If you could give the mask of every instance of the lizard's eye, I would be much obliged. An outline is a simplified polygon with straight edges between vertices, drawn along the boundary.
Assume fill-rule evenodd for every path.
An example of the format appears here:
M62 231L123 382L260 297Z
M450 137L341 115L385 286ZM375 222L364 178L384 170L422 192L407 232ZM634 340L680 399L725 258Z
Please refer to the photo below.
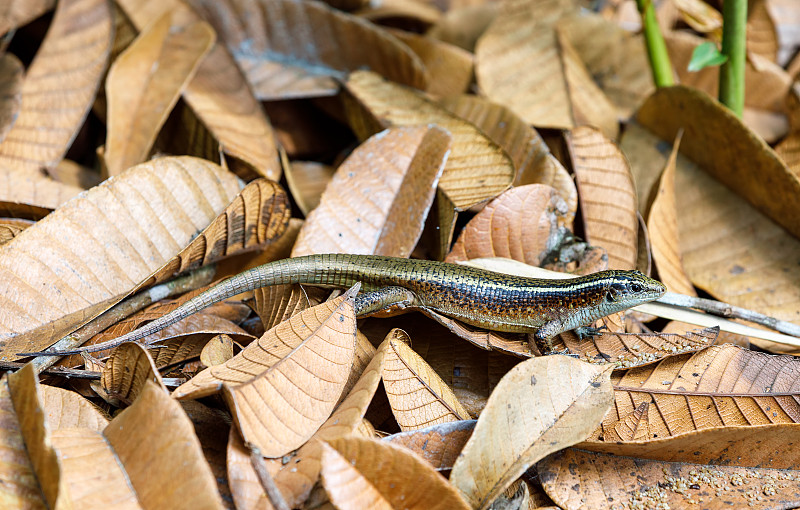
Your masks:
M636 282L632 282L630 285L630 290L633 292L638 293L643 291L644 289L642 285L640 283Z

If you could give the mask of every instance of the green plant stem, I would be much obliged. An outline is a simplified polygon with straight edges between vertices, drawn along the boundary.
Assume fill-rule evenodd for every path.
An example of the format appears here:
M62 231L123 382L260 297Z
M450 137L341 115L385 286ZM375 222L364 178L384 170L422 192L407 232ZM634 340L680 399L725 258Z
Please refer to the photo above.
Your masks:
M642 18L647 49L654 81L657 87L668 87L674 84L672 67L667 50L666 45L660 30L655 14L655 10L652 4L652 0L637 0L637 6Z
M721 53L727 56L729 60L720 68L719 93L719 101L741 118L744 106L745 90L744 78L745 74L747 5L747 0L726 0L723 4L723 32Z

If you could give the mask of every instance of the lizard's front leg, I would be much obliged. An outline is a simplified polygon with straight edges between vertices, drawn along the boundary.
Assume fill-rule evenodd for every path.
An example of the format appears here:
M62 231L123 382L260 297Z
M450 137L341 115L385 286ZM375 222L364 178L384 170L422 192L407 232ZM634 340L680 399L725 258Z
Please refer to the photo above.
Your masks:
M355 299L355 308L357 317L363 317L373 315L390 315L409 308L421 306L420 299L411 291L403 287L392 286L382 288L376 291L358 294Z
M566 330L564 324L558 319L554 319L541 326L533 335L529 335L533 340L541 355L550 355L561 354L577 358L577 354L570 353L569 349L562 351L555 351L553 347L553 338Z

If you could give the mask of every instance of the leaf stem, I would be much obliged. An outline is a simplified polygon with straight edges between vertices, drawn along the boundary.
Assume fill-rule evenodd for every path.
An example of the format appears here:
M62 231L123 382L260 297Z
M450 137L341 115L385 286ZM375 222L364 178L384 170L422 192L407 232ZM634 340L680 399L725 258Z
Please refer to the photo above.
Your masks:
M719 91L719 101L741 118L743 112L745 92L744 75L745 71L746 45L747 0L726 0L723 4L723 32L721 53L729 58L722 66L720 70Z
M654 82L657 87L668 87L674 84L672 67L668 52L655 15L655 10L651 0L637 0L637 7L642 17L642 21L644 29L644 34Z

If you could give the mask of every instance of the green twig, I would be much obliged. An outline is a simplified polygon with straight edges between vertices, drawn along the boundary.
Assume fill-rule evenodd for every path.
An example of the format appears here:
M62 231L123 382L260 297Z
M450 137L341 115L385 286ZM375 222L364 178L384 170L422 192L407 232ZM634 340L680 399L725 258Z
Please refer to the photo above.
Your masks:
M719 100L738 116L742 116L744 106L745 88L744 80L746 51L747 0L726 0L723 4L723 32L721 53L729 58L720 69L719 92Z
M654 82L657 87L668 87L674 84L672 67L665 43L656 19L655 10L652 4L652 0L637 0L637 6L642 18L645 39L652 71Z

